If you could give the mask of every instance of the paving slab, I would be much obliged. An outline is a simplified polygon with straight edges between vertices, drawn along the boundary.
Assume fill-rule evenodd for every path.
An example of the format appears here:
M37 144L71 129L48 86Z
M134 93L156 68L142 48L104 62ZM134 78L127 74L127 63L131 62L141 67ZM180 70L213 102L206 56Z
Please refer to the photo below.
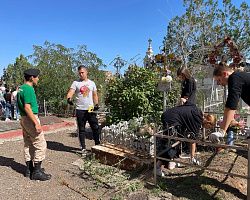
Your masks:
M40 118L43 131L46 133L44 134L50 133L56 130L71 130L75 132L76 130L76 123L74 118L59 118L55 116L48 116L46 117L42 117ZM1 121L0 124L0 143L2 143L8 141L14 141L22 139L22 130L19 122L17 121L10 121L4 122L6 121Z
M20 122L21 121L12 120L10 121L0 121L0 132L4 132L8 131L13 130L21 129ZM42 125L50 125L48 124L60 123L64 121L62 119L55 116L47 116L45 117L39 117L40 120Z

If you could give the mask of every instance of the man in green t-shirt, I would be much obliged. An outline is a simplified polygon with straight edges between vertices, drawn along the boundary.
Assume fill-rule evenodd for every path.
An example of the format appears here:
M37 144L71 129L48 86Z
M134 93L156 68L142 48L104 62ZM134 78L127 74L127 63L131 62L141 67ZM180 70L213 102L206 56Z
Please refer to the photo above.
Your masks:
M37 69L29 69L24 71L25 82L20 88L17 95L17 99L18 107L20 111L21 119L20 123L22 127L23 131L24 147L24 155L27 166L25 176L29 177L33 180L38 180L45 181L50 179L52 175L44 173L44 172L41 168L42 161L45 159L45 154L47 147L46 141L42 129L38 115L38 106L35 92L33 86L38 84L39 79L38 75L41 72Z

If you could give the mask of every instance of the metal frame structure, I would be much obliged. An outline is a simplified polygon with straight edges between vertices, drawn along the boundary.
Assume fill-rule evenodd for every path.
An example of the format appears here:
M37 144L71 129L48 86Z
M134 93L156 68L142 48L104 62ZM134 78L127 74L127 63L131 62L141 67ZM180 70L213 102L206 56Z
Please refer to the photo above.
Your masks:
M172 160L165 158L159 156L164 152L159 152L157 155L157 138L161 138L170 139L183 142L189 142L194 143L201 144L205 146L211 146L216 147L229 148L248 152L248 169L247 176L245 176L238 174L223 171L212 168L206 167L201 166L175 160L176 163L180 163L181 164L198 168L205 170L212 171L219 173L237 177L245 179L247 179L247 200L250 200L250 137L244 138L246 139L248 144L247 148L235 145L217 144L216 144L209 142L197 140L190 139L167 135L163 135L163 131L160 131L154 135L154 183L156 186L157 182L156 167L157 159L166 161L170 161Z

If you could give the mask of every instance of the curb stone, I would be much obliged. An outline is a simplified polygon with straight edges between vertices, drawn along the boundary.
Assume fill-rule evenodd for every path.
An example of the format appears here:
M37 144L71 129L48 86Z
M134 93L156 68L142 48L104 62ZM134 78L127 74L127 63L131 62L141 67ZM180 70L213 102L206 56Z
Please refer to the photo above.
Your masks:
M76 127L74 123L66 122L62 122L64 123L60 123L49 125L44 125L43 128L45 135L61 131L76 131ZM22 131L23 130L19 129L18 130L6 132L0 134L0 145L4 143L5 142L14 141L18 141L23 139L22 135Z

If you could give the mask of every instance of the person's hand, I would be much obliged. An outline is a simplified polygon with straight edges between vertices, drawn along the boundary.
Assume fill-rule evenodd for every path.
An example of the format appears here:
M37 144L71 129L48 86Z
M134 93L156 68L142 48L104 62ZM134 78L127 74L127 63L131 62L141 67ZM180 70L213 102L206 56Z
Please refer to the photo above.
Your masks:
M39 135L42 131L42 128L40 124L39 123L35 125L36 130Z
M237 120L233 120L230 122L230 126L238 126L239 122L235 121Z
M244 129L245 125L246 127L246 122L244 120L240 120L239 122L235 120L232 120L230 124L230 127L235 127L239 129Z
M246 127L246 122L243 120L242 120L238 122L238 125L240 129L244 129L245 125Z
M220 138L223 138L225 134L224 133L221 129L220 131L211 133L209 136L209 140L213 143L219 143L220 142Z
M73 105L73 101L69 98L68 97L67 102L69 105Z
M182 105L186 103L187 99L183 98L181 98L180 101L180 105Z
M96 111L100 109L98 108L100 108L98 104L97 103L94 107L93 111Z

